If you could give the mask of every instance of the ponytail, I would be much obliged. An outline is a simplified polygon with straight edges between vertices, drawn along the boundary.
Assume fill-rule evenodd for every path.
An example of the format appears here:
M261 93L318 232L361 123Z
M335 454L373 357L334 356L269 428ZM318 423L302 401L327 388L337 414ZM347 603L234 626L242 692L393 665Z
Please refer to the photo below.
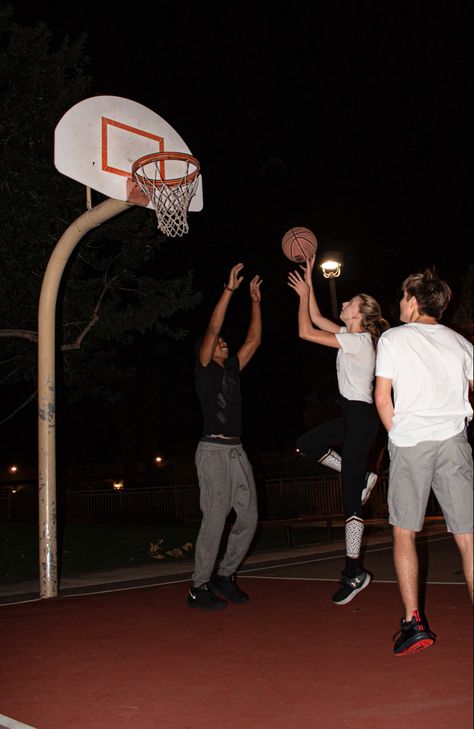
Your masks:
M379 303L371 296L365 293L357 295L361 301L359 306L359 310L362 315L361 326L363 330L370 334L373 348L376 350L378 341L383 332L387 330L390 326L387 320L382 317L381 309Z

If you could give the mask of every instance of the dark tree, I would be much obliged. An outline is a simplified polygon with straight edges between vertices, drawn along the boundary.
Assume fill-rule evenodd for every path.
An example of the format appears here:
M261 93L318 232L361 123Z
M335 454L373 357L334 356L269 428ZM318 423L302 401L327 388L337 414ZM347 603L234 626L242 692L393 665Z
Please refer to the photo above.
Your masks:
M83 186L58 174L53 163L54 130L61 116L77 102L91 95L92 80L88 75L87 36L72 40L66 37L57 45L48 26L24 27L15 22L12 6L0 5L0 12L0 138L2 146L0 184L0 213L2 221L0 248L2 295L0 299L0 388L4 389L27 382L29 399L33 398L36 387L37 308L43 276L52 251L65 230L86 208L86 194ZM85 236L71 258L63 278L58 307L60 361L69 399L79 399L85 395L117 399L122 389L121 382L134 374L133 361L124 354L137 340L151 332L181 338L186 332L176 322L180 312L191 310L200 300L200 295L193 291L192 271L183 271L178 255L166 258L165 238L158 233L153 212L141 208L133 208ZM0 421L8 420L10 412L2 411Z

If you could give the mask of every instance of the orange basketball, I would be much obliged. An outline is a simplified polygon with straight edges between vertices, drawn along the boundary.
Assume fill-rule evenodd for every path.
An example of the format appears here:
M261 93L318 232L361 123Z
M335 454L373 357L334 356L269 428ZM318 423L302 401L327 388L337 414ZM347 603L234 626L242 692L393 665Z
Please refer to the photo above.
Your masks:
M304 227L293 227L286 232L282 239L282 250L286 257L292 261L300 263L314 255L317 249L317 240L312 231Z

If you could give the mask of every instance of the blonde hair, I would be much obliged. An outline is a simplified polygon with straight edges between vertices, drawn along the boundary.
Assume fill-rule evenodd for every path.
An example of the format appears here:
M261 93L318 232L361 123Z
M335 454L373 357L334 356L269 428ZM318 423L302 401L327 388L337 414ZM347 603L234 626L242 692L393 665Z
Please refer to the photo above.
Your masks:
M388 329L390 325L382 316L381 308L378 302L370 295L363 293L357 295L360 301L359 306L359 311L362 315L361 326L363 330L370 334L374 350L376 350L378 341L382 333Z

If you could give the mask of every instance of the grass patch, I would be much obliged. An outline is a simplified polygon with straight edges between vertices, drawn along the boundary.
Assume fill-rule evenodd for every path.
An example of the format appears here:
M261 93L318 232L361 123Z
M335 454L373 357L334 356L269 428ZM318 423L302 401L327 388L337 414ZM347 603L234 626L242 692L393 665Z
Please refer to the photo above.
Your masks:
M5 584L36 579L38 575L39 548L38 541L38 528L31 524L13 523L0 523L0 583Z
M61 573L63 577L90 571L98 571L156 563L163 560L175 561L181 557L168 553L190 543L194 547L199 525L106 525L102 524L82 525L66 525L63 534L58 534L58 554L60 558ZM33 524L1 523L0 528L0 583L6 584L37 579L38 574L39 550L38 526ZM183 551L182 559L188 559L194 554L194 550ZM157 545L154 550L150 545Z

